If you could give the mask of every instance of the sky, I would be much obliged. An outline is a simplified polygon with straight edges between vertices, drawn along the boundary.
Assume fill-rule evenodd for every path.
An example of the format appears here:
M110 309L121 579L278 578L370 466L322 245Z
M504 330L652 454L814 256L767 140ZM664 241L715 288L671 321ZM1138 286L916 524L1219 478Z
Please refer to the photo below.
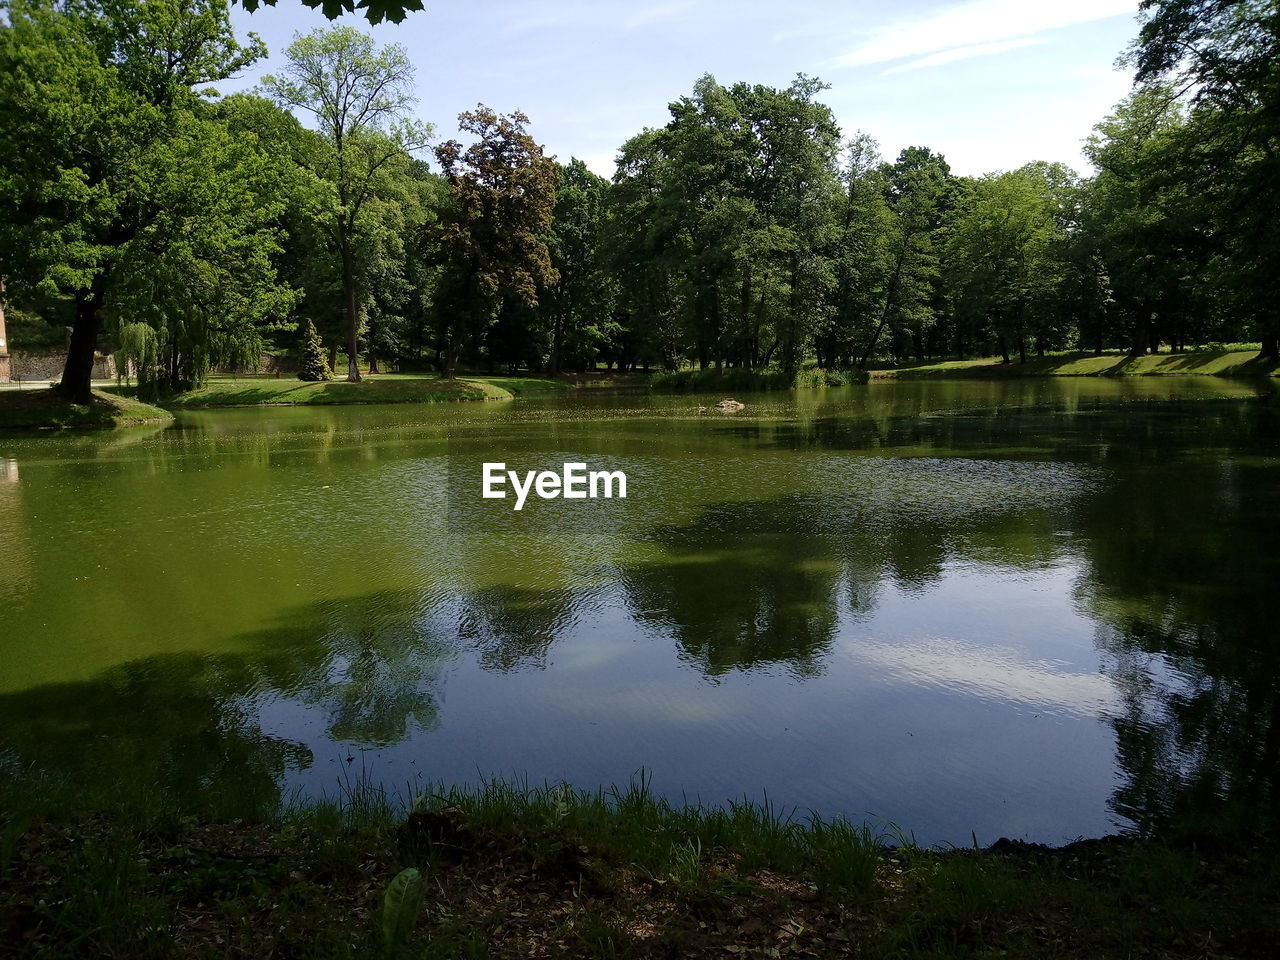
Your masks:
M1130 89L1132 75L1114 64L1137 31L1137 0L801 0L767 3L756 0L487 0L466 4L425 0L426 10L409 14L402 24L372 26L350 14L339 21L405 47L416 68L418 118L432 122L442 140L455 135L457 114L482 102L502 113L518 108L530 116L532 134L563 163L575 155L601 175L612 176L617 147L636 132L667 123L669 102L690 93L697 78L707 72L726 85L741 81L786 87L798 72L819 77L832 87L820 98L831 107L845 134L869 132L890 160L904 147L921 144L944 154L957 174L972 175L1015 168L1033 160L1060 161L1088 173L1080 146L1091 130ZM218 87L223 93L252 88L261 76L279 67L292 36L330 23L297 0L280 0L251 14L233 7L237 33L255 32L267 43L271 57Z

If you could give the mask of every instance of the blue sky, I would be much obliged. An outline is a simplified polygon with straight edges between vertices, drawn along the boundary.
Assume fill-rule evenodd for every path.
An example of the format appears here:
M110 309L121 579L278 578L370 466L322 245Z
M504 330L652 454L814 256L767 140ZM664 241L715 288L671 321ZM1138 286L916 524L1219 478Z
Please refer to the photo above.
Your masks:
M888 158L907 145L926 145L945 154L957 173L974 175L1039 159L1064 162L1086 172L1079 147L1092 128L1130 88L1130 76L1113 63L1135 34L1137 0L874 0L858 3L812 0L778 3L714 0L527 0L462 4L425 0L427 10L409 15L402 24L373 26L350 16L342 21L371 31L380 43L402 43L417 67L418 114L446 138L455 134L457 113L482 101L500 112L520 108L530 116L532 132L561 161L577 155L599 173L611 176L616 147L642 128L666 123L668 102L690 91L696 78L707 71L725 84L742 81L784 86L800 71L832 84L824 96L847 135L861 128L879 140ZM267 42L272 59L220 88L225 92L249 87L278 63L293 34L329 23L296 0L279 0L279 6L250 13L234 7L233 19L240 34L252 29Z

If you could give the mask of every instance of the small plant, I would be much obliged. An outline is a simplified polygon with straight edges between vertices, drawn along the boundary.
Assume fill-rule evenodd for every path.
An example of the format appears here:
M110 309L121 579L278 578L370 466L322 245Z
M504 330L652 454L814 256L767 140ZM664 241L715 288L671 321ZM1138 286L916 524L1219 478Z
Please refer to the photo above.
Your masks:
M298 376L301 381L314 382L327 381L332 377L320 338L312 322L308 318L301 329L302 339L301 361Z
M419 915L424 897L424 879L417 868L407 868L399 873L390 883L384 892L381 922L384 956L395 957L406 944Z
M695 891L703 886L705 878L705 867L702 857L701 839L695 838L678 844L672 844L670 854L670 879L681 889L687 891Z
M807 835L814 859L813 873L816 884L822 893L862 893L872 889L884 842L867 824L855 825L840 817L827 821L813 817Z

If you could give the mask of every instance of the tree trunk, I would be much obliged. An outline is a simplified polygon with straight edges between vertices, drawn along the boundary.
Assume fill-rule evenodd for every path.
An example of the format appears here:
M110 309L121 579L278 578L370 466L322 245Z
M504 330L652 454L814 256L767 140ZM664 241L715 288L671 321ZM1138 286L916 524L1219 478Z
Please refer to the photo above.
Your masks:
M455 378L462 347L460 339L455 336L449 343L446 350L442 375L444 379L451 380Z
M372 375L379 373L378 361L374 352L370 347L368 361L369 359L369 366L368 373Z
M1145 304L1140 306L1135 322L1134 332L1129 355L1135 357L1144 355L1149 345L1150 337L1151 315L1150 309Z
M74 323L63 373L58 389L63 395L74 402L88 404L91 400L91 380L99 326L99 313L103 300L103 281L100 275L94 281L90 289L76 294Z
M554 317L552 336L552 345L550 371L552 376L557 376L561 373L562 361L562 350L563 322L560 310L556 309Z
M1262 336L1261 341L1261 349L1259 355L1259 359L1273 361L1280 360L1280 336L1274 334L1269 336Z
M897 294L897 288L900 282L910 241L910 234L904 237L896 262L894 273L885 294L885 298L880 319L871 339L858 364L858 369L864 369L876 346L889 316Z
M356 303L356 295L354 251L351 245L350 238L344 229L341 241L342 271L344 299L344 317L346 329L346 347L348 358L348 382L360 382L361 378L357 360L358 348L359 318Z
M789 377L798 369L800 362L800 321L801 297L800 258L798 254L793 254L790 265L790 289L785 340L782 347L783 352L782 365Z
M10 353L8 346L5 325L5 280L0 276L0 382L7 382L12 376Z

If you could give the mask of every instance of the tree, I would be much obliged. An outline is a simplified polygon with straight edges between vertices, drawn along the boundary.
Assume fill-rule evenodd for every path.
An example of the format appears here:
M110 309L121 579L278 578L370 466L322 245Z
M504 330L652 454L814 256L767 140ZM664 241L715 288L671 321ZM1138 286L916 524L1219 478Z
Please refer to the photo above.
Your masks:
M1117 340L1125 342L1133 356L1158 348L1161 342L1180 344L1185 338L1183 326L1196 312L1194 304L1202 301L1201 288L1209 253L1209 236L1204 230L1206 196L1193 194L1175 173L1185 143L1186 114L1167 87L1156 86L1136 91L1097 126L1084 151L1099 172L1089 188L1084 213L1084 226L1099 240L1118 323Z
M459 115L460 130L477 138L469 148L453 139L437 146L435 153L450 187L449 203L442 217L438 248L443 268L436 302L445 341L444 376L453 379L464 347L492 326L505 299L536 307L539 289L553 285L558 279L545 238L553 225L557 176L556 166L527 131L528 117L519 111L501 116L483 105Z
M278 252L279 217L286 199L281 189L283 159L252 135L234 132L220 122L215 109L206 105L176 131L165 168L155 171L155 209L148 229L132 241L115 267L112 295L100 311L109 330L121 330L126 324L147 323L157 332L159 355L154 386L140 377L139 386L154 394L175 392L201 384L214 364L253 368L260 360L264 328L287 317L296 299L295 291L279 282L274 260Z
M90 379L105 307L111 306L123 276L136 288L150 265L171 266L177 258L200 263L237 239L228 230L234 215L202 230L201 241L180 252L171 246L181 235L175 222L161 223L179 183L190 185L197 178L183 166L195 157L215 165L201 175L226 186L238 158L209 122L197 87L227 78L263 55L265 49L254 36L243 47L233 36L223 0L113 0L109 2L18 0L7 4L8 26L0 31L0 199L9 213L0 224L0 237L11 287L74 300L73 328L60 390L78 403L90 401ZM200 199L220 203L216 187L207 181ZM204 222L207 213L188 208L187 223Z
M885 164L886 197L893 217L892 264L881 300L878 322L858 362L858 367L864 367L875 352L886 324L895 332L891 351L900 356L909 351L903 337L911 336L917 356L923 353L925 332L934 319L935 283L939 277L936 238L941 228L951 177L950 168L943 157L924 147L910 147L903 150L893 165Z
M302 345L300 366L298 378L303 381L315 382L330 380L332 375L324 354L323 345L310 319L303 321L300 332Z
M387 20L397 24L403 21L408 12L423 10L423 0L302 0L311 9L320 8L326 17L332 20L346 13L358 13L375 25ZM263 4L275 7L277 0L237 0L250 12L256 11Z
M831 253L837 278L832 294L830 321L819 339L819 363L833 367L852 366L857 355L855 351L870 340L896 260L895 244L896 222L888 203L885 167L880 158L878 144L867 134L854 135L847 145L847 160L844 172L845 190L836 214L837 226Z
M1179 164L1187 191L1214 201L1208 216L1214 248L1212 268L1219 297L1233 317L1260 337L1263 359L1280 361L1280 314L1273 308L1280 296L1280 227L1273 212L1280 203L1280 182L1274 173L1280 165L1280 7L1272 0L1143 0L1140 7L1143 24L1127 58L1137 69L1137 84L1170 84L1168 96L1189 98L1193 106L1185 145L1197 162Z
M968 181L952 218L946 249L948 282L960 329L971 335L989 331L1007 363L1011 349L1017 349L1021 361L1025 362L1028 338L1034 336L1041 354L1049 344L1056 345L1053 302L1060 271L1054 258L1061 233L1057 220L1049 168L1034 165L1019 170Z
M692 94L669 105L672 119L663 130L647 131L624 145L615 186L615 209L623 211L623 236L614 247L614 258L641 263L652 290L644 296L663 315L680 317L692 359L702 368L732 363L746 367L767 366L775 356L792 371L828 312L832 275L826 249L832 241L834 199L838 194L837 156L840 134L829 109L815 99L826 85L803 74L785 89L739 83L727 89L708 74L697 81Z
M317 192L312 217L336 254L341 271L342 304L348 359L348 381L357 382L361 379L358 363L360 320L356 238L377 198L386 192L388 180L397 160L403 162L430 140L430 126L408 120L414 71L404 48L394 44L378 50L371 37L344 26L298 36L287 50L288 64L282 77L266 76L262 86L279 104L308 111L317 121L319 137L308 138L297 159L326 188Z
M582 161L575 158L559 170L553 228L548 244L557 279L540 295L540 308L549 314L550 339L548 369L554 375L561 374L567 354L581 365L594 360L597 352L614 338L618 330L611 317L616 295L616 283L602 267L599 252L609 181L591 172Z

